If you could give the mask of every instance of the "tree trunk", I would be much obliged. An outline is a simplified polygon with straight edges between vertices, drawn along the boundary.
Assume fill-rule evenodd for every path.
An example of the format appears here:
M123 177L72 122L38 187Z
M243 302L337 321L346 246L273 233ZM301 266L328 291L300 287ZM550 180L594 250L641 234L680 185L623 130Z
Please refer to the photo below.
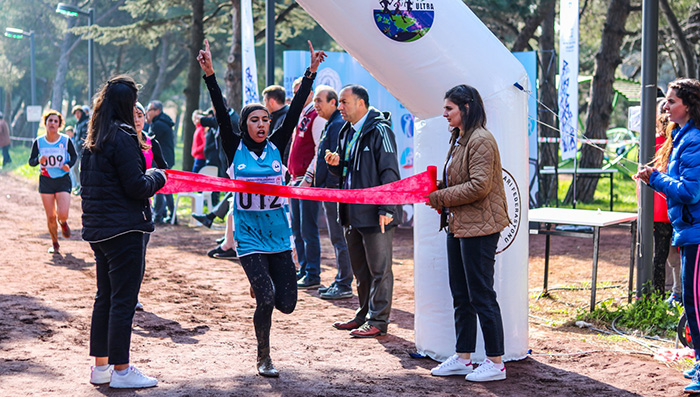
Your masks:
M543 107L539 107L538 118L543 124L539 124L539 137L558 137L560 133L555 129L547 126L556 126L557 102L556 74L558 65L555 50L555 34L556 4L555 0L542 0L541 6L543 17L541 28L542 33L539 39L539 97ZM557 193L557 181L553 175L540 175L540 204L555 202ZM539 160L540 168L544 166L555 166L558 162L558 143L539 143Z
M515 41L511 48L512 52L524 51L530 49L529 41L534 35L537 29L541 25L543 20L545 17L545 13L549 11L549 6L550 0L541 0L537 8L532 15L525 20L525 24L522 29L520 29Z
M668 0L659 0L659 5L668 22L676 42L675 46L678 48L680 64L681 68L679 76L698 79L698 71L695 60L696 55L691 45L688 41L687 37L680 25L676 16L670 6Z
M157 100L160 95L165 87L166 83L166 78L168 63L169 43L170 43L168 34L165 34L161 39L160 47L160 51L158 56L157 67L158 72L153 90L150 96L150 100Z
M65 114L62 110L62 101L66 77L68 70L70 56L72 52L70 49L75 40L72 33L66 32L59 52L60 54L57 66L56 76L53 84L51 102L51 108L59 111L63 114ZM69 18L67 21L67 30L71 29L76 24L76 18ZM86 104L90 105L89 100Z
M625 25L630 12L630 0L611 0L607 13L601 39L601 46L596 55L593 78L591 85L588 111L585 128L585 136L590 139L605 139L612 111L612 101L614 96L613 85L615 78L615 70L621 63L620 50L625 34ZM603 161L605 144L597 147L585 144L581 148L580 168L600 168ZM576 193L576 202L592 202L597 185L598 177L578 178ZM565 202L572 202L573 192L573 183L567 194Z
M204 0L192 0L191 4L193 9L189 53L187 83L184 93L186 98L185 115L183 134L183 158L182 170L191 170L193 165L193 158L191 154L191 149L195 127L189 116L198 108L201 82L201 70L196 58L203 45L204 39L203 25L204 9Z
M232 7L231 11L232 31L232 42L229 54L227 58L227 68L224 76L225 84L225 92L229 107L239 111L242 104L242 75L241 52L241 0L231 0Z

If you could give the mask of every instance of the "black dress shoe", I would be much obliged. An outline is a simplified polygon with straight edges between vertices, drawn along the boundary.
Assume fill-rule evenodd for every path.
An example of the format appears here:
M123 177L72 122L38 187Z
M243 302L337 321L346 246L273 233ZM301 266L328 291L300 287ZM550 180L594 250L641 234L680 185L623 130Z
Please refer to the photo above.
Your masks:
M192 214L191 216L200 223L204 226L210 229L213 223L213 220L208 218L207 215L199 214Z

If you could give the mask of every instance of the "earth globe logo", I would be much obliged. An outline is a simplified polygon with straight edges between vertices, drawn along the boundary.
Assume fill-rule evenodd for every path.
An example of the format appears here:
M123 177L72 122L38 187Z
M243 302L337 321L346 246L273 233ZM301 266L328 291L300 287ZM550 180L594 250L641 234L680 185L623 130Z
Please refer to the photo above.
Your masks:
M421 38L426 35L432 26L434 21L434 10L433 3L423 0L379 0L380 9L375 9L373 12L374 20L377 27L383 34L394 41L403 42L412 42Z

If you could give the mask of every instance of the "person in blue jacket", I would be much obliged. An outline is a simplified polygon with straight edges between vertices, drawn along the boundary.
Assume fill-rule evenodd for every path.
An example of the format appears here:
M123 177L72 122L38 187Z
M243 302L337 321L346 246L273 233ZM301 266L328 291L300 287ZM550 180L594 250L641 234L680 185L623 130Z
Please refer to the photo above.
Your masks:
M672 134L673 138L673 147L666 173L645 165L635 177L649 185L652 189L665 195L667 199L669 219L673 228L672 246L680 247L681 265L682 298L692 339L694 343L696 363L694 367L683 373L685 377L693 380L685 389L685 393L700 393L700 290L700 250L700 86L700 81L694 79L682 78L669 83L664 110L669 116L670 121L675 124Z
M240 262L250 282L252 293L256 300L256 308L253 319L257 341L257 368L259 375L276 378L280 374L274 367L270 358L269 340L272 314L274 307L287 315L295 309L297 298L297 286L296 273L291 251L291 226L289 222L287 200L279 197L239 192L234 195L233 210L235 225L235 239ZM214 107L222 145L227 158L226 169L231 179L262 183L284 185L284 169L279 148L284 148L291 137L312 86L318 66L327 55L322 51L315 52L310 42L311 63L305 74L300 88L292 101L286 119L280 127L270 133L270 113L262 104L254 103L246 105L241 111L239 123L240 134L236 136L214 73L209 43L205 39L205 50L200 50L197 60L205 74L204 78Z

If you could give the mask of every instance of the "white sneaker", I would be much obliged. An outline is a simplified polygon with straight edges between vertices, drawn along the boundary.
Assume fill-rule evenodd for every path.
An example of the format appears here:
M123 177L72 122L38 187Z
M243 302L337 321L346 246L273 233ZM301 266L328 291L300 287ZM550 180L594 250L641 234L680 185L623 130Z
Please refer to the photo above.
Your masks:
M98 370L95 366L91 366L90 383L97 385L105 384L110 383L111 375L113 371L113 366L109 365L106 370Z
M467 375L465 379L468 381L479 382L502 380L506 379L506 370L504 364L502 368L497 368L497 365L488 359L484 359L486 360L480 365L471 373Z
M431 369L431 374L434 376L466 375L472 373L472 365L463 363L458 360L458 356L459 355L455 354L439 365Z
M113 371L111 376L110 387L115 388L144 388L156 386L158 381L154 377L149 377L141 373L138 369L133 366L130 366L126 375L119 375L116 370Z

